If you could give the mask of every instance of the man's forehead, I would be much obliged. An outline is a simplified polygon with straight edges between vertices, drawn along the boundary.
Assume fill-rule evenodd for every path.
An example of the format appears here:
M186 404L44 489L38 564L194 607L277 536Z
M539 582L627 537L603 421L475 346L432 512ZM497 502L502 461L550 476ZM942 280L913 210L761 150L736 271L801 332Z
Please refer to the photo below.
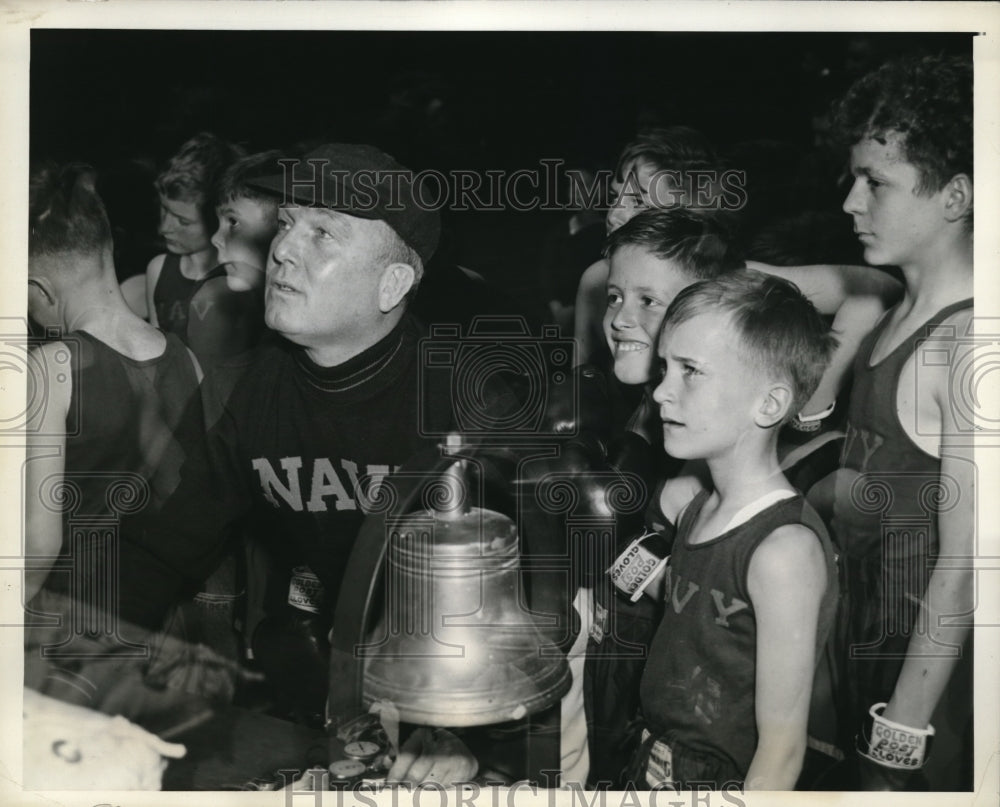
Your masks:
M282 204L278 209L293 218L304 218L312 220L322 220L348 229L352 228L358 223L362 221L359 217L353 216L345 212L323 207L319 207Z

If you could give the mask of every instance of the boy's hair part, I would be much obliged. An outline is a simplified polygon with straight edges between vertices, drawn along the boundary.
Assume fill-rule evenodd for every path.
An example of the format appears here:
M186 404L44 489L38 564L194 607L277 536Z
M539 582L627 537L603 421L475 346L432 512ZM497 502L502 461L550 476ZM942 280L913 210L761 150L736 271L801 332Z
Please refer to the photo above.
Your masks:
M743 260L735 244L728 222L718 213L681 207L644 210L607 236L604 253L609 260L621 247L632 246L645 250L660 259L673 261L695 280L706 280L734 271L743 266Z
M251 184L251 180L264 176L280 173L282 169L279 161L284 155L280 150L270 150L241 157L226 168L221 175L214 193L215 207L220 206L231 200L243 198L262 203L273 204L276 209L280 201L278 197Z
M883 143L892 131L902 136L901 145L905 158L920 172L919 193L937 192L958 173L973 178L973 71L971 59L965 56L942 56L906 57L890 61L857 81L849 90L836 108L835 129L839 139L847 148L869 137Z
M214 231L216 224L214 213L216 187L224 170L244 154L243 150L211 133L201 132L184 143L155 180L156 190L167 199L175 201L193 202L197 205L210 231Z
M62 166L46 162L31 173L29 188L29 255L37 255L73 252L84 254L96 254L112 246L111 228L104 205L96 190L96 171L87 164L73 163Z
M838 344L829 327L810 301L789 281L753 270L744 270L693 284L683 289L668 307L662 327L664 331L703 313L728 313L748 360L765 372L786 381L792 389L792 402L782 422L790 420L798 413L816 390Z
M719 167L719 160L710 142L698 131L685 125L643 129L621 152L615 170L615 177L622 182L626 170L630 164L641 162L649 163L655 171L666 171L711 170Z

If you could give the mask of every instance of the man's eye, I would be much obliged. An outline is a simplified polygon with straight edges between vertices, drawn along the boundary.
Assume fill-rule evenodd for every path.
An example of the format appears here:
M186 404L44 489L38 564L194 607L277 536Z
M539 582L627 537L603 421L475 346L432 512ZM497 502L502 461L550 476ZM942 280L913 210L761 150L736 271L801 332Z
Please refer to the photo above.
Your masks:
M277 227L279 231L287 230L290 225L288 221L284 219L279 218L277 223Z

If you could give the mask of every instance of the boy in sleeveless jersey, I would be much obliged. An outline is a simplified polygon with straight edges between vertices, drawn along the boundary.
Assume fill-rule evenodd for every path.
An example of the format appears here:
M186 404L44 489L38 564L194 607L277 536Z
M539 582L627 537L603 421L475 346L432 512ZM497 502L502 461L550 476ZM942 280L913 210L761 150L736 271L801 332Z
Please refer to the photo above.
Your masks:
M863 789L968 789L972 787L971 615L975 599L974 579L968 561L948 567L936 558L971 558L974 552L974 467L970 435L956 414L956 371L971 359L971 343L973 279L973 192L972 69L968 58L944 57L893 61L858 81L839 105L838 125L849 148L853 184L844 204L870 264L899 266L905 281L904 298L886 314L858 350L841 470L824 481L834 496L833 534L846 560L847 595L843 604L845 681L849 717L844 740L856 744L859 784Z
M220 272L216 250L210 239L216 228L214 209L215 188L224 170L243 154L238 148L209 133L200 133L183 144L157 179L155 184L160 204L159 235L163 238L167 251L149 261L146 272L147 306L150 322L164 331L176 333L186 344L190 302L200 283L216 271Z
M29 314L40 326L57 331L60 337L35 348L33 363L40 373L29 375L29 401L43 401L31 411L25 475L26 607L34 615L25 631L25 683L60 698L126 714L148 690L133 685L144 672L145 661L133 653L159 625L159 616L142 608L146 577L136 570L145 554L123 518L128 512L153 511L170 496L178 483L180 467L203 435L199 417L187 420L197 396L200 373L193 355L175 335L163 333L134 314L121 295L112 258L111 229L95 186L95 173L84 165L46 166L33 171L29 196Z
M659 498L663 518L679 525L665 576L664 615L655 636L640 687L640 699L646 727L632 765L635 784L658 788L724 787L781 790L794 788L804 758L814 667L834 618L837 589L833 552L821 521L781 474L776 453L777 431L815 391L836 342L813 306L790 283L754 272L743 272L693 284L680 292L667 311L658 346L662 378L653 395L664 427L664 447L671 456L706 462L711 484L679 509L676 487L668 481Z

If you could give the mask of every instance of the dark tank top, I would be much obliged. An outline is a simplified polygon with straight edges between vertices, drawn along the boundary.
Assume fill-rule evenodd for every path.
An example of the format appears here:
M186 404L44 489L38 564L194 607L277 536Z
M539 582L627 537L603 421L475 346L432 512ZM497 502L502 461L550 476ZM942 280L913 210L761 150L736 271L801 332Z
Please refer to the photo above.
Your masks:
M163 332L176 334L185 344L189 344L188 337L188 325L190 302L200 287L210 279L226 274L223 267L216 267L203 278L195 280L185 277L180 270L181 256L170 252L165 254L163 265L155 288L153 301L159 327Z
M782 525L803 524L816 534L822 545L827 565L827 585L820 607L816 645L817 659L833 624L837 599L836 570L831 543L820 518L799 494L779 501L714 539L692 546L687 540L710 493L702 491L682 513L669 564L664 614L653 641L640 688L643 714L653 736L668 738L669 743L726 761L744 776L758 744L755 704L756 670L756 618L746 582L751 556L763 540Z
M913 333L877 365L870 366L871 352L890 321L888 314L866 338L857 351L841 466L856 473L840 474L836 492L832 530L840 548L851 558L881 561L884 549L892 560L903 561L906 557L935 555L938 547L937 518L941 460L916 445L900 424L896 406L896 394L901 372L921 339L927 338L936 326L953 314L973 305L970 299L958 302L941 310Z
M126 569L133 544L124 520L129 514L149 511L161 504L177 485L181 465L201 435L197 420L188 421L199 386L191 354L175 335L167 334L165 351L158 357L138 361L122 354L90 334L78 330L63 338L70 351L74 382L67 419L64 481L65 493L63 555L73 555L73 574L53 570L45 582L48 589L68 593L78 592L106 573L106 552L117 543L117 564ZM122 602L129 598L127 589L142 590L143 580L125 578L124 573L120 582Z

